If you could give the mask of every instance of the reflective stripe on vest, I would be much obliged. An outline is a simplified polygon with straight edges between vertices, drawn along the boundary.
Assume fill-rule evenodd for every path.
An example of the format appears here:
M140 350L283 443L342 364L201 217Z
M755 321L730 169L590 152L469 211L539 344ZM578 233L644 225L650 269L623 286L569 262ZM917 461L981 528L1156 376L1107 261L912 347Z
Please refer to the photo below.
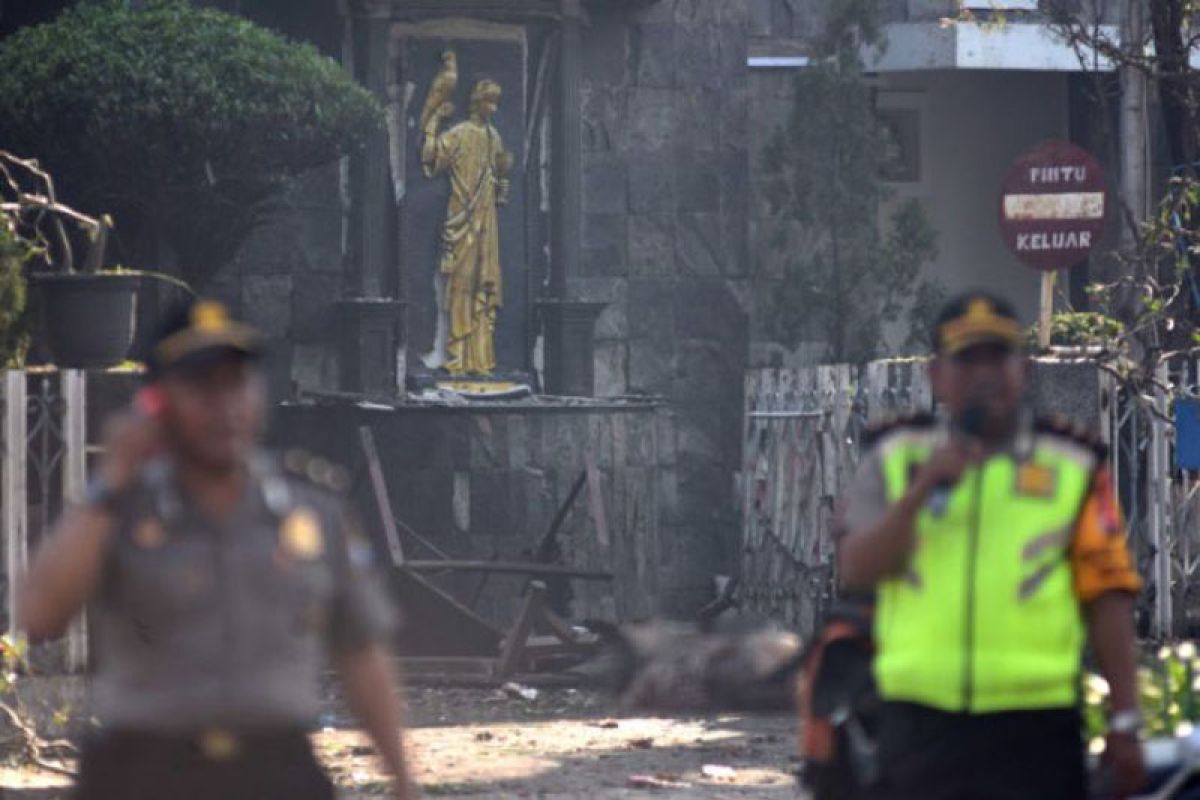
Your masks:
M1077 517L1088 490L1096 459L1090 451L1058 436L1040 435L1033 439L1030 457L1020 461L1008 454L998 454L967 470L938 517L927 506L918 513L916 524L917 545L907 573L880 584L875 627L877 650L875 673L883 698L914 702L957 713L1065 707L1075 704L1084 630L1079 605L1074 595L1068 553ZM881 443L884 475L890 503L903 495L913 471L928 458L938 434L923 430L897 432Z

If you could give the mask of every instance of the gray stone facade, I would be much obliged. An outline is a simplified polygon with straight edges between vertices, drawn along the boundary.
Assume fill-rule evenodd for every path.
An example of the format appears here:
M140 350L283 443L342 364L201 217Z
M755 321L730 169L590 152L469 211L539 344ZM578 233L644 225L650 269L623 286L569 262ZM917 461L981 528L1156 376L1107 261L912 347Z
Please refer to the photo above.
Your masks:
M783 269L757 245L769 234L754 211L755 174L766 135L784 120L793 100L791 72L760 73L747 68L747 57L756 42L811 35L814 27L814 4L789 0L664 0L643 4L591 3L582 35L582 219L578 273L566 276L567 298L608 302L596 325L594 369L597 396L650 395L663 398L670 423L661 442L661 538L665 554L660 584L663 609L681 613L710 596L712 575L733 570L739 525L733 484L741 449L742 374L778 348L756 322L756 307L777 289ZM338 168L331 167L297 182L274 225L262 230L208 291L229 300L238 312L270 332L277 354L271 385L279 398L339 389L336 300L359 292L353 247L343 248L343 204ZM402 292L406 278L396 274L391 291Z
M743 299L753 295L747 208L750 194L751 86L746 62L750 11L749 0L665 0L639 8L593 6L582 35L582 223L579 274L566 276L567 297L610 303L595 325L596 396L651 395L665 399L669 424L662 425L661 528L664 554L660 579L662 608L679 613L698 606L711 594L711 575L732 569L738 529L733 483L739 457L742 374L747 365L749 320ZM270 331L278 350L272 387L280 397L338 389L335 300L354 291L352 270L342 253L340 197L336 170L329 169L298 183L275 225L261 230L210 291L228 299L241 314Z
M358 426L369 426L375 438L396 518L454 558L472 560L528 561L585 467L594 470L595 479L578 494L558 536L564 563L576 568L614 572L615 583L571 580L573 618L633 619L657 612L661 587L671 577L680 546L665 546L657 504L672 448L659 445L671 433L666 411L653 402L615 404L596 401L562 405L538 403L503 406L363 408L351 403L289 404L279 411L273 438L289 447L301 447L348 466L360 477L351 496L370 530L381 531L359 448ZM475 610L506 630L516 617L526 576L492 576L479 592ZM436 581L463 599L479 591L480 573L441 575ZM402 533L407 558L430 559L436 556Z
M594 11L584 37L583 273L569 280L569 288L582 297L611 303L596 323L597 394L647 394L665 397L676 430L664 449L662 546L669 572L663 575L663 605L670 611L691 608L711 593L711 576L731 569L739 524L735 511L733 475L740 457L741 377L748 360L748 316L740 301L750 277L748 238L750 87L746 60L750 4L744 0L684 0L656 3L634 13Z

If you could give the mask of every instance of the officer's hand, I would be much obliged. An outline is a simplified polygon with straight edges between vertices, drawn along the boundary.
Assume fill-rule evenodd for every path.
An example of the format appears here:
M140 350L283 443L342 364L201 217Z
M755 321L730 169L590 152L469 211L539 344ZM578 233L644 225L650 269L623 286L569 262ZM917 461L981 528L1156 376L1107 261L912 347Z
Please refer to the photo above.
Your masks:
M1138 793L1146 782L1146 776L1141 745L1135 735L1126 733L1110 733L1107 737L1103 760L1112 770L1114 797L1120 800Z
M982 445L976 440L955 435L934 451L929 459L921 468L916 481L922 492L929 492L940 486L952 486L958 483L967 466L982 459Z
M112 416L105 424L102 438L104 454L100 467L100 475L113 490L120 491L131 487L144 464L160 449L162 440L161 423L154 418L138 412L130 411Z

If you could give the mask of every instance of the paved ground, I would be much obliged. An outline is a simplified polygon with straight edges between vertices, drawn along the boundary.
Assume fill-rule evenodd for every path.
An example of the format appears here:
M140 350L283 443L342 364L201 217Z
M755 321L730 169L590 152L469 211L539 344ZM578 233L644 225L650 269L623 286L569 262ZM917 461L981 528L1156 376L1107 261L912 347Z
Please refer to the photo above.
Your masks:
M419 780L427 797L581 799L586 798L656 798L664 800L716 800L720 798L797 799L793 776L794 720L789 716L760 717L660 718L615 715L607 698L590 693L561 689L540 691L536 699L528 700L487 689L415 687L410 689L410 742ZM387 789L364 735L336 710L324 719L328 726L314 736L317 750L349 800L385 797ZM8 800L42 800L66 796L63 780L22 770L0 771L0 796Z
M427 795L472 798L636 798L797 798L793 776L794 720L789 716L766 717L660 718L612 716L608 699L587 693L558 690L541 692L533 702L507 697L494 691L416 689L410 701L412 722L410 740L419 779ZM360 732L328 729L317 736L318 746L342 785L352 790L351 797L370 797L380 786Z

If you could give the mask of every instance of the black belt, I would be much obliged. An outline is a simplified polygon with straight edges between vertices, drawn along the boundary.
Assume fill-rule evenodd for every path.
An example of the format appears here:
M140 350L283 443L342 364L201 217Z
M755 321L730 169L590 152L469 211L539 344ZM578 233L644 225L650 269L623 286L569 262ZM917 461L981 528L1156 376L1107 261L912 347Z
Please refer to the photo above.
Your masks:
M212 726L190 731L155 731L124 729L101 731L90 744L96 749L111 755L136 752L139 756L152 758L158 755L166 757L193 756L212 762L228 762L245 758L311 756L311 749L306 732L301 728L241 729L218 726Z

